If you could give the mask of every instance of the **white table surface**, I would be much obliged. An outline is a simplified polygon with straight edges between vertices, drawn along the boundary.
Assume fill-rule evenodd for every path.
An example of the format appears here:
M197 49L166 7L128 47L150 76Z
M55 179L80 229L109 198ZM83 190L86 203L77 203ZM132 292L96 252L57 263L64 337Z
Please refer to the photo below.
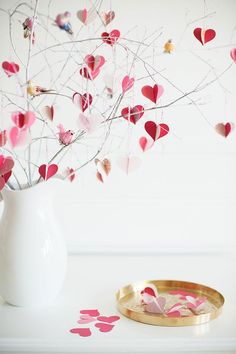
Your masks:
M212 353L236 353L236 258L234 253L212 255L163 255L147 256L137 255L133 256L109 255L74 255L69 257L68 274L63 291L54 303L46 308L31 309L19 308L8 305L2 300L0 304L0 353L58 353L62 354L75 353L171 353L179 352ZM121 319L110 333L102 333L94 330L91 337L83 338L69 332L71 328L76 327L80 309L97 308L105 315L118 314L115 302L115 293L120 287L129 283L148 279L174 279L198 282L215 288L223 294L226 300L222 316L209 323L191 327L162 327L147 325L132 321L121 315Z

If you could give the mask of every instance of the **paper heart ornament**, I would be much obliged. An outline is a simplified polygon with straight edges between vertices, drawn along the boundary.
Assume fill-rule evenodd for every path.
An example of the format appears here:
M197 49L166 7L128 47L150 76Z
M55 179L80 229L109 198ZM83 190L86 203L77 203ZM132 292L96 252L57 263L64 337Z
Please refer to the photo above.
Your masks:
M76 92L73 96L73 103L81 109L83 113L90 105L91 105L93 100L92 95L88 93L82 94Z
M231 122L226 122L228 123L223 124L225 123L218 123L215 127L216 132L222 136L226 138L232 131L234 127L234 124Z
M136 124L139 119L143 116L144 112L144 107L140 105L137 105L133 107L126 107L122 109L121 114L124 118L134 124Z
M121 170L123 170L127 175L131 172L133 172L139 168L141 164L141 160L139 157L135 156L129 156L125 157L121 157L117 159L117 163Z
M36 119L34 112L28 111L24 113L24 114L20 112L16 112L12 113L11 118L15 125L20 129L26 129L31 127L34 123Z
M236 48L234 48L230 51L230 55L234 62L236 62Z
M145 124L145 128L146 132L150 135L154 142L155 141L163 137L168 134L169 130L169 126L163 123L157 125L155 122L151 121L147 121Z
M7 134L6 130L2 130L4 131L0 131L0 147L2 147L6 144L7 140Z
M109 332L113 329L114 325L106 323L97 323L96 322L95 327L99 328L99 331L102 332Z
M112 46L114 45L119 38L120 36L120 31L115 29L113 30L109 33L107 32L103 32L101 35L101 36L103 40L103 42L104 42Z
M7 174L13 169L14 165L14 159L13 161L12 157L8 156L9 157L5 157L2 155L0 155L0 174L1 176Z
M216 35L216 33L213 29L209 29L205 30L201 28L195 28L193 32L195 37L199 40L202 45L203 45L210 41L214 39Z
M70 329L70 333L77 334L82 337L86 337L91 336L92 333L91 332L90 328L72 328L74 329Z
M40 166L38 170L40 175L45 181L47 180L56 174L58 170L58 166L55 164L53 164L49 165L44 164Z
M143 87L141 91L143 95L154 103L158 102L157 101L162 95L164 91L164 90L163 86L155 84L153 87L148 85L144 86Z
M89 12L86 8L82 10L79 10L77 13L78 20L79 19L83 24L87 25L91 23L96 17L96 13L95 9L90 9Z
M79 72L81 73L79 74L87 79L92 80L93 80L97 77L100 71L99 70L91 71L90 71L86 68L81 68Z
M19 65L13 62L8 62L6 61L2 63L2 67L4 71L7 75L9 77L10 77L15 74L19 71Z
M86 310L81 310L80 313L86 315L93 316L91 317L96 317L100 315L100 312L96 309L86 309L88 310L84 309Z
M140 137L139 142L139 144L143 152L145 152L153 146L154 142L153 140L150 140L145 137Z
M26 143L29 138L29 136L26 130L19 129L16 125L16 127L12 127L9 132L9 139L12 146L14 148L17 146L22 145L25 143Z
M88 133L93 133L99 126L102 120L101 117L90 116L86 116L82 113L79 114L78 125L79 129L84 130Z
M95 159L95 163L97 167L97 171L96 175L98 180L103 183L106 178L109 174L111 170L111 164L110 160L106 159L105 159L102 161L98 160L100 159Z
M105 316L101 316L97 317L97 320L102 322L111 323L112 323L119 320L120 318L120 317L115 315L113 316L107 316L109 317Z
M85 58L85 62L89 69L93 72L100 69L104 64L105 62L105 58L103 56L99 55L95 56L95 57L92 55L87 55Z
M45 118L51 120L49 121L53 121L54 117L54 106L45 106L44 108L43 106L42 112Z
M100 15L103 22L106 27L115 17L115 12L113 11L109 11L108 13L102 12L104 13L100 13L102 14Z
M123 93L124 93L129 90L129 89L133 87L135 79L134 81L134 78L130 78L128 75L124 77L122 81L122 89Z

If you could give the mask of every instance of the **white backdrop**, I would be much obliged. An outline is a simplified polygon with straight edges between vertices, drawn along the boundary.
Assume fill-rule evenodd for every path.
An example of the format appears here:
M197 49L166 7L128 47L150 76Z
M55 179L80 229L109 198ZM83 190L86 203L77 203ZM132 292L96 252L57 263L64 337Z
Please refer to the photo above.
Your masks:
M142 164L140 169L127 177L115 164L116 155L112 161L112 172L104 185L96 181L94 165L85 169L71 185L67 184L58 192L56 202L56 211L60 217L69 249L75 252L134 252L163 252L202 252L226 250L235 247L236 217L236 169L235 165L236 149L236 130L226 139L217 134L214 129L215 124L228 121L235 122L236 100L236 65L233 65L223 76L208 88L192 96L197 102L199 109L185 100L164 110L163 115L173 134L156 143L154 148L143 155L135 146L130 150L126 147L122 147L122 153L132 152L142 157ZM235 18L236 4L235 0L210 0L205 2L198 0L114 0L111 5L117 16L109 28L116 28L125 33L132 29L128 36L140 39L144 29L149 33L160 27L162 34L157 42L158 46L155 61L165 76L186 92L190 91L206 74L209 80L213 79L232 63L229 53L232 48L236 48ZM68 10L73 14L72 21L74 28L80 26L75 14L78 10L91 5L89 1L66 0L68 1L51 1L50 14L54 19L57 14ZM7 16L1 12L1 61L14 58L10 48L7 32ZM215 39L204 47L195 39L192 33L194 28L203 26L215 29L217 34ZM163 98L163 104L179 96L163 78L158 82L164 86L166 98ZM58 121L65 122L67 116L75 114L74 107L61 104ZM177 49L170 55L162 53L164 44L169 38L173 39ZM0 6L5 9L12 7L16 1L1 1ZM39 6L40 10L47 12L48 0L41 0ZM110 2L104 1L102 7L104 11L110 9ZM1 74L1 88L8 85L5 77ZM25 47L17 42L18 51L23 53ZM145 118L152 119L161 113L151 113ZM22 35L15 27L13 33L21 39ZM202 20L204 12L211 15ZM54 34L58 36L58 29L53 27ZM144 98L140 98L140 103L145 104ZM146 84L154 84L149 79ZM43 84L47 84L47 76Z

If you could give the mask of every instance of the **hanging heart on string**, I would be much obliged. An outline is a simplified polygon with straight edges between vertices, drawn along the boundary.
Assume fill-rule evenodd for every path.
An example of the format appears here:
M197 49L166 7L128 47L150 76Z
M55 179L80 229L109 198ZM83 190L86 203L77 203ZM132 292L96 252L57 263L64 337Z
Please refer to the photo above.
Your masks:
M78 125L79 129L84 130L88 133L91 133L95 131L99 126L102 120L102 117L88 116L86 116L82 113L79 114Z
M83 113L89 106L91 106L93 100L92 95L88 93L82 94L76 92L73 96L73 103L81 109Z
M106 159L103 159L102 161L98 159L95 159L95 163L97 168L97 172L96 175L99 181L103 183L106 178L110 173L111 169L111 164L110 160Z
M123 93L124 93L129 90L129 89L133 87L135 79L134 81L134 78L130 78L128 75L124 77L122 81L122 89Z
M96 11L95 9L91 9L88 11L85 7L85 9L77 11L77 18L85 25L87 25L94 21L96 17Z
M103 42L104 42L112 46L116 43L120 36L120 31L115 29L113 30L109 33L107 32L103 32L101 35L101 36L103 40Z
M11 118L14 123L18 128L22 129L26 129L31 127L34 123L36 119L35 115L33 112L29 111L24 113L18 112L14 112L12 113Z
M4 157L3 155L0 155L0 174L1 176L7 174L13 169L14 165L14 161L11 156Z
M163 123L157 125L155 122L151 121L147 121L145 124L145 128L146 132L150 135L153 140L154 141L155 141L163 137L168 134L169 130L169 126Z
M236 62L236 48L234 48L230 51L230 55L234 62Z
M52 164L48 165L46 164L44 164L40 166L38 170L40 175L45 181L47 180L56 174L58 170L58 166L56 164Z
M141 164L141 160L139 157L135 156L125 156L117 159L117 163L121 170L123 170L127 175L131 172L133 172L139 168Z
M100 55L95 56L88 54L90 55L86 55L85 60L84 58L86 64L88 67L92 72L97 70L101 68L101 66L103 66L105 62L105 58L104 57Z
M102 12L101 15L100 15L103 22L106 27L115 17L115 12L113 11L109 11L108 13Z
M23 144L27 143L28 139L30 139L30 137L27 131L28 130L24 130L20 129L16 126L17 127L12 127L9 132L9 139L12 147L15 148L16 146L23 145Z
M218 123L215 127L216 132L222 136L226 138L232 131L234 127L234 124L231 122L226 122L228 123L223 124L225 123Z
M2 67L7 76L10 77L15 74L19 71L19 65L13 62L8 62L6 61L2 63Z
M216 35L216 33L213 29L209 29L205 30L201 28L195 28L193 32L195 37L199 40L202 45L203 45L210 41L214 39Z
M90 73L87 68L81 68L80 71L80 75L86 78L86 79L93 80L97 77L100 71L98 70L94 71L90 71Z
M0 147L2 147L6 144L7 140L7 131L5 130L1 131L0 132Z
M157 100L161 97L164 91L164 90L163 86L155 84L153 87L147 85L143 87L141 91L143 95L154 103L156 104Z
M153 140L149 140L145 137L140 137L139 142L139 144L143 152L145 152L149 149L154 145L154 141Z
M66 170L66 174L68 177L71 183L72 182L73 182L75 178L75 170L73 168L69 168L69 166Z
M42 113L45 117L46 118L50 120L51 121L53 121L54 115L54 107L52 106L46 106L42 108Z
M144 107L141 105L137 105L133 107L126 107L122 109L121 114L124 118L125 119L129 121L134 124L136 124L141 117L143 116L144 112Z

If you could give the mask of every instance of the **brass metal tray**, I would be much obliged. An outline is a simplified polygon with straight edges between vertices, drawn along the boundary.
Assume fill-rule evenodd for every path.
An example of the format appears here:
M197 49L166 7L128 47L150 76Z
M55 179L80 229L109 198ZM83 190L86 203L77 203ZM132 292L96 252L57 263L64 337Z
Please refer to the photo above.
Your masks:
M217 291L209 287L199 284L190 282L173 280L155 280L151 281L145 281L134 284L127 285L119 290L116 295L117 303L117 307L120 313L133 320L147 324L162 326L187 326L203 324L219 316L222 311L222 309L224 302L224 297ZM182 310L185 314L180 316L178 311L170 312L169 315L167 310L162 313L147 312L147 305L143 303L142 292L148 288L156 288L158 292L158 298L163 297L167 298L164 302L166 305L168 302L173 305L173 300L179 303L182 303ZM195 308L194 307L197 303L198 299L204 299L204 304ZM189 300L193 301L194 305L188 302Z

